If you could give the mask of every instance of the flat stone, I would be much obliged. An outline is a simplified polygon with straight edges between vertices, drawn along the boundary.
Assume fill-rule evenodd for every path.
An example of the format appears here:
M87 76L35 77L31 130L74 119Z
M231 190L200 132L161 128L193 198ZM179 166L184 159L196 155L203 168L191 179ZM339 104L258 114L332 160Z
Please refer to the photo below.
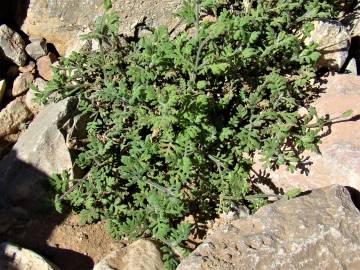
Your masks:
M6 25L4 24L0 26L0 47L2 51L6 58L10 59L12 62L19 66L23 66L26 63L27 57L25 53L25 43L21 36L13 30Z
M0 268L3 269L29 270L33 269L40 270L61 270L56 266L50 262L46 259L33 251L21 247L9 242L5 242L0 245Z
M39 74L42 78L48 81L52 79L52 69L51 67L54 62L56 62L57 58L53 53L49 53L48 55L41 57L37 60L37 66Z
M321 54L321 56L317 64L318 68L327 68L336 71L340 70L343 66L348 56L348 52L350 47L351 40L351 36L344 25L334 20L318 20L314 22L314 29L311 33L311 36L305 40L305 43L308 44L312 42L319 44L318 49Z
M20 125L26 121L30 118L31 118L32 114L30 111L21 100L19 97L8 104L4 109L0 111L0 137L14 133L16 133L19 129Z
M350 109L353 109L353 118L340 119L333 124L330 129L326 128L323 132L324 136L319 147L321 155L316 153L308 152L303 153L302 156L309 157L308 164L299 169L294 173L288 172L284 166L274 171L266 171L267 176L277 188L287 190L296 187L306 190L323 187L333 184L338 184L352 187L360 191L360 131L360 105L360 76L356 76L348 74L336 75L323 78L326 82L324 91L316 101L312 104L317 110L319 116L330 115L330 118L341 116L342 113ZM257 162L254 168L256 171L260 171L261 167Z
M38 198L44 195L42 182L54 173L59 173L65 170L72 170L73 165L70 152L66 143L66 129L63 128L64 124L69 122L72 117L76 115L77 98L69 98L57 103L48 105L36 116L29 126L21 135L9 154L4 157L0 162L0 189L2 192L2 199L11 203L18 204L24 202L24 207L30 207L32 203L36 203Z
M47 48L47 44L45 39L36 39L31 42L31 43L27 45L25 49L27 53L32 59L36 60L41 57L47 55L48 51Z
M110 270L114 269L129 270L161 270L165 269L161 259L161 255L156 245L150 241L144 240L138 240L125 248L120 248L112 252L94 266L93 270Z
M34 75L30 73L20 73L18 77L14 81L12 90L11 95L14 97L18 96L28 91L30 85L33 81L34 79Z
M222 270L226 269L271 270L343 269L360 269L360 213L352 200L352 196L359 196L359 192L350 194L345 187L335 185L315 190L309 194L289 200L284 199L261 208L254 215L235 220L218 228L178 266L177 270Z

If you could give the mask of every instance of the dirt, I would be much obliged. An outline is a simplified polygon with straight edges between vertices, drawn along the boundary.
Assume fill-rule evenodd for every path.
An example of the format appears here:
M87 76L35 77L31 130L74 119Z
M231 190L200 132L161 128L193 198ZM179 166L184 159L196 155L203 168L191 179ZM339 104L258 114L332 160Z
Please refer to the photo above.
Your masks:
M105 227L105 222L99 222L94 224L79 226L79 219L77 215L71 214L67 216L51 213L53 214L39 215L26 221L22 221L12 222L11 227L4 233L0 235L0 241L9 241L34 251L45 257L58 266L61 270L85 270L92 269L95 264L118 246L123 246L123 244L111 238L107 233Z
M61 215L54 212L46 214L37 214L29 217L24 209L20 208L15 208L11 210L0 210L0 242L9 241L34 251L43 256L56 265L62 270L88 270L93 269L94 265L114 250L124 247L129 243L125 240L119 241L112 239L106 230L106 225L104 221L93 224L79 225L79 216L75 214ZM195 224L195 219L191 216L187 218L187 222L189 222L198 228L193 231L187 244L188 248L193 249L201 243L206 235L206 231L212 231L221 224L231 221L227 216L222 215L214 220L209 220ZM121 256L119 252L117 259Z

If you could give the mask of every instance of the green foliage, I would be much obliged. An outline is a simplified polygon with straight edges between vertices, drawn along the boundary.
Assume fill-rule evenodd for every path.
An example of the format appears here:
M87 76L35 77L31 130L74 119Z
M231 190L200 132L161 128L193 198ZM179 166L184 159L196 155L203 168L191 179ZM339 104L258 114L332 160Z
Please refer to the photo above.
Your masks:
M67 175L54 179L59 194L56 198L57 210L62 209L61 201L66 201L81 214L83 223L106 218L111 235L118 238L126 236L131 238L150 237L164 243L163 251L168 268L175 268L174 253L180 258L186 255L185 244L191 228L184 218L191 215L208 219L236 204L243 203L255 209L266 203L264 198L248 197L256 192L250 178L255 153L261 154L264 166L270 168L285 164L293 172L301 159L299 154L307 149L317 152L318 134L326 120L319 119L313 108L303 117L298 112L299 108L307 105L314 95L310 82L315 76L314 66L319 56L315 44L305 45L304 40L313 28L311 21L316 18L325 18L334 14L331 5L325 1L313 0L265 0L241 1L219 0L185 1L178 13L196 32L194 36L185 31L172 38L166 28L159 27L150 35L128 43L122 42L117 34L117 17L108 11L112 2L104 0L105 14L96 24L94 32L85 38L98 40L101 50L74 54L61 60L53 79L38 97L39 101L58 100L70 96L78 96L80 111L91 115L91 121L87 126L87 144L76 160L77 165L87 172L85 178L72 180ZM212 15L216 20L201 20L206 15Z
M301 194L302 190L301 192L301 189L297 188L295 188L290 190L286 192L285 192L284 196L286 197L284 198L290 199L296 197Z

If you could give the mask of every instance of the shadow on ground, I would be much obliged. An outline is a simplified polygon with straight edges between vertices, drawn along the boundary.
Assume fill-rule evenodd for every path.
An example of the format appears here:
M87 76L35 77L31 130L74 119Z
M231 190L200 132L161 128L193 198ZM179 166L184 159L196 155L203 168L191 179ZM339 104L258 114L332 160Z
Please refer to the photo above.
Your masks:
M16 165L16 172L10 170L5 166L6 162L3 162L6 157L0 163L0 193L1 197L0 214L0 242L9 241L34 251L45 257L63 270L85 270L92 269L94 264L93 260L89 257L74 251L55 246L49 246L47 242L55 227L62 223L68 214L59 214L52 208L50 203L51 193L44 194L38 199L38 195L39 185L48 177L33 167L25 163L18 159L11 159ZM31 185L23 185L18 182L19 175L34 179L34 175L40 181ZM24 200L17 196L23 192L27 193L28 186L34 192L33 197L36 200L28 199ZM8 155L12 156L17 154L12 151ZM13 184L9 181L13 175Z

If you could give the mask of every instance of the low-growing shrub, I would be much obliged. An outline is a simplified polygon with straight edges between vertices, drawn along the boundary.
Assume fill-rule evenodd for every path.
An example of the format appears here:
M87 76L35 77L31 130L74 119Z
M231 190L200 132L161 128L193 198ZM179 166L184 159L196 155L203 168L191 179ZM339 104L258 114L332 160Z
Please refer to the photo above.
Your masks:
M81 214L83 223L106 218L110 234L115 237L150 237L163 243L164 256L167 268L174 268L178 257L186 255L186 241L192 228L185 220L190 215L195 219L209 219L235 205L242 204L255 208L264 204L266 200L257 194L256 188L250 179L255 154L260 154L264 166L272 168L283 164L293 171L301 160L300 154L305 150L317 151L318 135L325 120L317 117L316 111L310 107L307 115L299 115L299 107L307 106L316 93L313 81L315 77L314 65L319 57L315 44L305 45L304 40L313 28L312 21L317 18L326 18L334 15L330 1L308 0L250 0L246 1L220 0L185 1L177 13L188 27L176 36L172 36L166 28L160 27L148 36L127 38L118 35L118 17L110 12L111 2L104 0L106 12L97 22L93 33L85 38L99 40L100 50L76 53L62 59L45 91L36 96L43 102L75 96L79 99L79 110L91 118L87 126L87 141L78 142L79 153L76 164L87 172L83 179L71 179L65 174L53 178L57 191L56 206L60 210L64 201Z

